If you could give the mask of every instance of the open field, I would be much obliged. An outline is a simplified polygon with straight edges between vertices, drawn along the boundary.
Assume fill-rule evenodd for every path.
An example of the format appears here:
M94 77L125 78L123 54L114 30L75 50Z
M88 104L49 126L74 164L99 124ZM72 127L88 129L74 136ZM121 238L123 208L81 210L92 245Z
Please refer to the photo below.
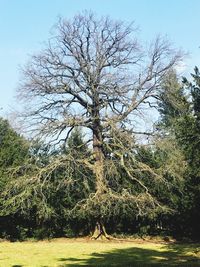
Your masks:
M110 242L96 241L92 241L85 239L58 239L50 241L28 242L16 242L12 243L8 242L0 242L0 267L23 267L27 266L40 267L51 267L56 266L65 267L69 266L73 267L78 266L158 266L200 266L200 244L186 244L164 243L156 243L138 240L128 241L114 241Z

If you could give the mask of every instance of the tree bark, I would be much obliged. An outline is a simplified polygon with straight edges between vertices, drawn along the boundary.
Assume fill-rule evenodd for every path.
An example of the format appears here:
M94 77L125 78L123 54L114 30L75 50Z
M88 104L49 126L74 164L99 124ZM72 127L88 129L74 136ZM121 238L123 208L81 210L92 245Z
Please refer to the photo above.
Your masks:
M104 225L102 221L100 220L99 219L96 223L94 231L92 235L91 239L96 240L110 240L111 238L107 233Z
M93 128L93 150L95 162L94 165L94 172L96 180L96 193L99 194L103 193L106 189L106 185L104 177L104 161L103 144L103 140L101 123L100 116L100 108L99 97L97 93L96 93L94 97L92 115L93 125L92 130Z
M105 182L104 171L104 159L105 161L103 150L103 140L101 122L100 117L100 113L99 108L100 110L99 98L98 94L95 94L95 97L93 103L93 109L92 113L93 121L93 150L95 162L94 163L94 173L96 180L96 195L101 197L107 190L106 181ZM101 219L99 219L97 219L94 231L93 230L92 239L98 240L96 239L100 239L102 240L105 239L110 239L106 232L105 227ZM101 218L101 214L99 214L99 217Z

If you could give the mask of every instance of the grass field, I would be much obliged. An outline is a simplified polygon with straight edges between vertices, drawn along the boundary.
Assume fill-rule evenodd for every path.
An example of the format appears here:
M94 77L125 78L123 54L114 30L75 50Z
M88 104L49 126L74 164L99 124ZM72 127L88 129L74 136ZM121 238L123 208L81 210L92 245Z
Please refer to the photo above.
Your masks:
M99 241L92 241L85 239L58 239L50 241L28 242L16 242L12 243L8 242L0 242L0 267L20 267L24 266L43 267L63 266L61 267L90 266L122 266L127 267L134 266L195 266L195 267L200 266L200 245L196 244L178 244L174 243L164 244L137 240L129 241L111 241L107 242Z

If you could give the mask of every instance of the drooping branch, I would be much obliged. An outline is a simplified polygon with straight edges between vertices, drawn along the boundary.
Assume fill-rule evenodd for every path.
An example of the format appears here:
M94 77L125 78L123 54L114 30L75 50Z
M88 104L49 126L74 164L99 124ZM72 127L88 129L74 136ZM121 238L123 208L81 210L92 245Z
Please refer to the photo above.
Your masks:
M71 20L60 19L56 27L56 34L48 42L45 49L37 55L32 57L30 62L23 70L23 79L19 88L19 95L27 104L25 115L26 121L29 125L29 129L41 136L47 142L57 144L66 143L76 127L84 128L85 134L84 143L90 142L90 153L83 158L75 158L72 153L54 159L42 170L38 169L34 174L29 173L34 179L33 191L38 193L41 189L38 182L42 184L42 194L45 194L44 188L53 177L58 177L62 181L77 180L74 166L79 167L85 182L91 179L88 183L91 190L74 204L70 212L77 210L91 215L95 219L112 213L116 215L125 206L141 215L146 213L150 210L161 206L149 188L147 177L153 182L162 180L156 172L144 164L137 162L135 151L136 144L134 133L151 134L144 129L139 129L135 126L138 119L138 114L142 113L146 108L157 108L153 101L158 95L162 85L162 78L170 68L175 67L182 59L183 54L179 51L172 49L171 44L159 36L147 49L141 46L136 37L137 32L133 24L127 25L120 21L114 21L107 17L98 19L94 14L88 13L76 16ZM60 167L64 168L66 176L60 178L57 171ZM28 176L23 176L25 181ZM82 169L86 170L87 176Z

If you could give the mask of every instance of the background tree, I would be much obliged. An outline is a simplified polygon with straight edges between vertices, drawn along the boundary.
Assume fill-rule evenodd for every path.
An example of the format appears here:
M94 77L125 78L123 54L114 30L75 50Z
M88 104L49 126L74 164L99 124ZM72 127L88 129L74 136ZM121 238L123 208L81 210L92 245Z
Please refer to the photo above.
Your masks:
M184 92L184 88L182 84L179 80L175 70L171 68L166 74L163 78L162 84L162 88L159 97L159 101L158 103L159 109L158 109L161 116L160 126L162 125L166 131L167 127L168 129L169 130L175 128L176 123L177 119L188 111L189 107L189 105L186 97Z
M15 130L10 126L8 121L1 118L0 119L0 148L1 146L0 153L0 190L2 191L7 180L8 181L9 179L8 168L17 166L21 164L25 161L25 159L28 154L29 145L27 141L25 139L15 132Z
M16 166L22 163L27 154L29 146L29 143L13 129L12 128L7 120L0 118L0 144L1 148L0 153L0 168L5 170L8 167L12 166Z
M179 119L187 113L189 108L188 102L184 90L183 86L178 77L175 70L171 68L163 78L162 84L162 88L160 92L160 96L158 98L158 102L160 118L156 126L157 130L154 149L154 157L156 160L158 168L161 174L165 179L167 186L158 192L158 196L164 204L165 203L171 210L171 212L167 214L161 214L158 218L158 223L160 230L173 233L176 228L176 233L178 233L180 226L183 222L179 220L181 207L184 194L185 180L185 175L187 164L185 157L176 137L177 128Z
M107 17L98 18L93 14L87 12L76 16L71 20L60 19L56 27L56 34L51 38L42 52L32 57L29 63L23 70L23 79L19 88L19 97L28 104L25 116L31 130L44 139L55 144L66 142L72 130L77 126L83 128L86 135L84 140L92 149L92 153L83 158L78 158L70 153L57 159L53 159L45 168L43 172L39 171L35 182L39 183L42 177L43 183L48 183L49 171L61 166L68 166L68 174L64 177L67 181L72 174L71 162L83 167L90 175L91 171L95 186L94 191L75 205L71 212L81 212L90 216L98 223L98 230L95 238L105 233L103 224L112 213L121 214L122 210L131 210L141 215L161 207L140 177L139 172L149 172L152 180L158 177L147 165L135 162L134 147L134 134L138 117L145 108L151 106L153 98L157 96L161 83L162 78L168 70L180 62L182 53L173 49L167 40L157 37L148 48L143 48L136 39L136 30L132 24L128 25L120 21L114 21ZM115 186L124 179L128 179L129 183L121 182L121 186ZM135 186L135 190L129 189L130 181Z
M161 121L158 125L158 128L161 134L159 142L156 142L156 147L164 156L159 159L161 171L168 181L173 179L173 190L171 190L170 195L166 191L168 198L172 201L171 205L174 209L175 213L169 216L164 218L164 223L167 223L169 228L177 236L186 236L198 238L199 234L198 230L199 216L198 207L199 199L199 183L198 179L199 173L199 149L198 145L199 135L198 121L199 115L199 71L196 66L195 72L192 76L194 80L194 84L190 82L184 77L182 85L178 80L175 72L169 72L164 79L163 88L160 99L159 108L160 106Z
M14 168L25 163L27 156L28 158L29 146L29 142L27 141L21 136L12 128L7 120L0 118L0 207L2 211L3 204L2 195L4 192L7 185L11 180L12 178L10 174L9 169ZM3 216L0 213L0 237L4 237L13 235L16 230L17 219L19 222L19 218L13 217L11 210L10 211L9 216ZM15 218L16 220L14 224Z
M200 235L199 230L200 215L199 210L199 205L200 201L199 197L200 193L200 175L199 177L200 155L199 153L200 149L199 143L200 137L199 133L200 131L200 74L199 70L196 66L192 75L193 80L191 83L188 79L184 78L183 79L184 88L189 96L188 101L189 107L188 112L179 118L178 123L176 130L176 136L179 144L184 154L188 164L187 170L185 174L186 179L185 190L185 196L183 200L184 201L181 209L183 218L184 218L183 227L182 231L191 237L198 239Z
M163 233L168 234L176 228L177 231L177 225L173 222L177 223L178 211L180 210L181 202L181 198L183 200L185 180L184 178L186 169L186 160L183 152L176 138L176 131L179 119L188 112L189 106L184 93L184 89L174 69L170 69L163 77L158 97L158 109L160 117L155 126L156 130L153 137L151 139L151 145L139 146L138 153L140 160L150 165L164 180L164 184L155 184L153 187L155 191L154 193L162 204L163 202L169 208L169 212L159 214L155 218L144 221L146 225L149 224L151 233Z

